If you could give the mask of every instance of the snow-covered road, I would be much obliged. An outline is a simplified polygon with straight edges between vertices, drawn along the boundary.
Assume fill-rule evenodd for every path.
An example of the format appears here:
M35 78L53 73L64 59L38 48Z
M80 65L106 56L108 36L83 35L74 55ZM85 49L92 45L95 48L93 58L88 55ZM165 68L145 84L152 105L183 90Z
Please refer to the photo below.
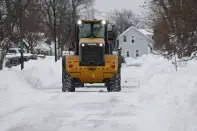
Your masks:
M122 82L123 88L121 93L108 93L105 88L94 88L78 88L75 93L61 93L61 62L56 63L52 62L50 58L38 61L31 61L26 64L25 70L21 72L18 67L13 69L7 69L1 72L0 73L0 131L84 131L111 131L109 130L118 131L197 131L197 71L193 69L197 68L197 61L192 61L187 68L183 68L179 72L175 72L174 67L166 60L160 57L152 56L146 56L138 60L129 60L122 70Z
M74 131L101 130L131 130L135 129L137 130L135 118L136 118L136 112L140 110L136 106L137 101L135 96L128 90L121 93L109 93L104 90L104 92L100 92L100 89L92 88L90 89L77 89L77 93L69 93L65 94L60 92L60 89L52 89L39 91L39 94L35 94L35 99L42 99L40 100L29 100L30 103L25 104L1 116L0 120L1 126L1 130L18 131L63 131L67 130ZM29 95L25 97L28 99Z

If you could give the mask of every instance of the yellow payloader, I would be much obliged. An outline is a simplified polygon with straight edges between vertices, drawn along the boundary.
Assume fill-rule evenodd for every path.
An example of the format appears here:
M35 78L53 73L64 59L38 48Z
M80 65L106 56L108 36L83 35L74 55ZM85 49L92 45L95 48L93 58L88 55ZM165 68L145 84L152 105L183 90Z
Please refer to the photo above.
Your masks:
M76 25L75 43L75 47L74 54L70 55L66 55L62 57L62 92L74 92L77 85L84 86L84 83L91 83L89 84L98 83L105 83L106 88L110 92L121 92L121 65L120 56L121 52L118 46L120 46L116 42L115 27L104 20L79 20Z

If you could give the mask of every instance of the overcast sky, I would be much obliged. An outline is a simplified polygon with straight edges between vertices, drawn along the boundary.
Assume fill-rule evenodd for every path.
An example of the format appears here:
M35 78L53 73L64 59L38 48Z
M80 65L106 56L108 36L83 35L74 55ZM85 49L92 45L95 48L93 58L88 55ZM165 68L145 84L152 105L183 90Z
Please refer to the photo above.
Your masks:
M130 9L135 13L137 14L141 12L142 10L143 12L143 8L139 7L145 4L144 3L145 0L96 0L95 7L95 9L103 12L109 12L115 9Z

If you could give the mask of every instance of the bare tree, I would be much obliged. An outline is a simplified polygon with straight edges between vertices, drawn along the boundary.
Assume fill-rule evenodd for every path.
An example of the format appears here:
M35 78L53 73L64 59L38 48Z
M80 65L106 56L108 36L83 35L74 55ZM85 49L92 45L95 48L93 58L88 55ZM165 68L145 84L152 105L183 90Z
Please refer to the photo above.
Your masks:
M29 7L26 11L23 16L23 26L22 26L24 33L24 37L28 43L28 50L32 53L34 52L34 48L37 44L36 41L40 40L44 35L43 36L44 31L43 16L42 11L41 13L42 6L40 2L35 0L31 0L30 4L29 2Z
M119 33L121 33L125 31L127 29L132 26L137 26L138 22L139 24L139 20L138 17L130 10L126 10L126 9L121 11L117 10L114 10L109 16L110 21L114 22L114 23L116 26Z
M30 0L1 0L0 2L1 6L0 11L0 33L1 31L0 39L1 43L4 43L1 46L1 58L0 67L4 67L2 66L5 55L8 45L8 41L17 41L19 40L19 36L17 32L18 30L17 23L19 23L19 21L23 12L25 12L25 11L28 7Z
M33 52L36 45L36 41L44 37L49 39L49 41L57 40L60 50L64 50L65 45L68 48L74 48L75 44L75 33L76 29L75 26L76 22L80 17L80 12L81 12L88 7L93 4L94 0L0 0L0 6L1 4L0 13L0 42L7 40L15 43L17 47L20 40L25 39L29 45L28 49ZM6 53L7 47L10 47L5 44L0 45L1 52ZM2 58L6 55L1 55Z
M55 8L56 16L56 20L57 34L59 46L59 48L63 48L65 46L69 48L74 48L75 43L72 42L74 42L75 28L76 21L80 18L80 11L81 11L94 1L95 0L56 0L55 4L52 0L42 0L43 4L43 12L45 17L45 21L47 26L48 35L52 38L54 35L54 19L53 15L54 11L54 7L57 7Z
M192 53L197 51L197 33L196 35L197 25L196 21L197 19L197 2L193 0L152 0L151 3L151 7L153 11L153 12L157 18L154 18L155 24L154 28L155 32L155 40L158 39L158 36L162 37L162 36L169 40L170 41L163 42L165 41L161 42L160 43L156 42L157 45L163 45L164 46L160 46L165 53L165 55L174 56L176 55L180 58L186 57L190 57ZM163 29L158 32L159 28L158 27L160 26L156 26L160 23L163 23L167 29ZM167 47L170 46L170 48Z

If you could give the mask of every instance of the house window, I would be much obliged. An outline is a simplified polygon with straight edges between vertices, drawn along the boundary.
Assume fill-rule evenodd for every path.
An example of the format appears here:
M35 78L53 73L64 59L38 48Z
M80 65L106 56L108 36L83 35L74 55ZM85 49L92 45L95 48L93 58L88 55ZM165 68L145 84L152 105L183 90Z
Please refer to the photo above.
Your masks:
M136 57L139 57L139 50L136 50Z
M136 41L134 39L136 38L133 36L131 38L131 42L134 43Z
M126 53L127 57L130 57L130 52L128 50Z
M124 43L125 42L127 42L127 37L125 35L123 38Z

